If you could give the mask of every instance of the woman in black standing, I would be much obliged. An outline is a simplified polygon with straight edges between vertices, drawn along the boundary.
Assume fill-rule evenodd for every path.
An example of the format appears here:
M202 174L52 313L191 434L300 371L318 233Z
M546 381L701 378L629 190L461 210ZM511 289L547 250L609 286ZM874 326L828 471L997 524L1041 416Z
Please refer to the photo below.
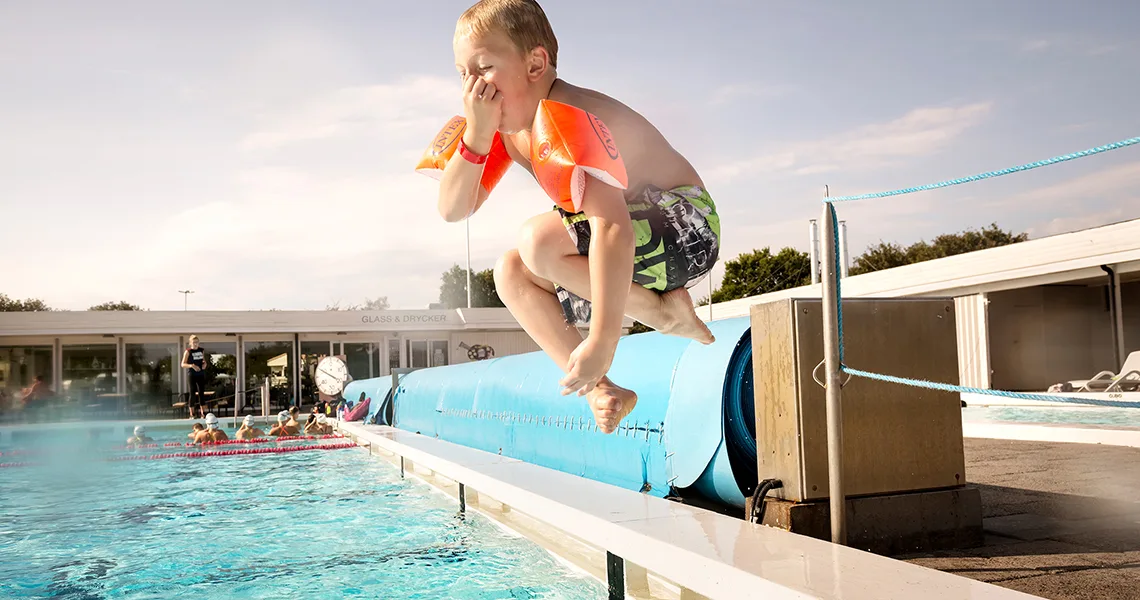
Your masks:
M188 369L189 393L187 402L190 419L195 419L195 406L197 406L202 417L205 417L204 395L205 389L205 369L206 365L205 352L199 345L199 338L195 335L191 335L189 339L189 346L184 352L182 359L181 366Z

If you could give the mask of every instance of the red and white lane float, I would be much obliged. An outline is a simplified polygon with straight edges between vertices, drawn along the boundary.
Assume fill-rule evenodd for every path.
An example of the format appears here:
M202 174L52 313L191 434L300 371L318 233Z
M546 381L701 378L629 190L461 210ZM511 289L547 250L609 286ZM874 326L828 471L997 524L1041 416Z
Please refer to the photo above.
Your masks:
M302 446L285 446L235 449L207 451L169 453L161 454L115 456L101 459L102 462L113 462L168 459L177 458L196 458L276 454L311 451L334 450L345 449L357 447L355 442L341 442L337 443ZM42 463L32 462L6 462L0 464L0 468L8 468L38 466Z

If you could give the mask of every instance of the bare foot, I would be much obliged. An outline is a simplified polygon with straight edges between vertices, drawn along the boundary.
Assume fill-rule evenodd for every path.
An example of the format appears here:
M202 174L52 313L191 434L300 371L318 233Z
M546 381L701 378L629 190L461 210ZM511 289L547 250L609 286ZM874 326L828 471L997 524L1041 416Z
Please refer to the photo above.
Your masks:
M618 386L606 377L596 385L586 396L600 429L607 434L614 432L621 420L630 414L637 402L637 396L635 392Z
M664 322L666 325L659 331L662 333L691 339L704 344L712 344L716 339L706 325L697 315L688 290L682 287L662 294L662 310L665 316Z

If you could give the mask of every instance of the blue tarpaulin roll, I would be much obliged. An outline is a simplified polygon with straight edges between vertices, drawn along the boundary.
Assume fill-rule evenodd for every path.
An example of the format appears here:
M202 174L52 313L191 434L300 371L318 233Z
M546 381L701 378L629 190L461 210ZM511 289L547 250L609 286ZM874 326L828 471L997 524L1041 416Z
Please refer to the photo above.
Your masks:
M687 488L722 504L741 506L756 483L756 449L752 387L750 326L748 317L709 322L717 341L708 345L654 332L622 337L608 376L616 383L638 393L637 406L612 435L600 433L584 396L562 396L558 382L565 374L542 351L481 361L419 370L403 376L394 397L396 427L661 497ZM346 396L390 384L389 377L354 382L344 390Z

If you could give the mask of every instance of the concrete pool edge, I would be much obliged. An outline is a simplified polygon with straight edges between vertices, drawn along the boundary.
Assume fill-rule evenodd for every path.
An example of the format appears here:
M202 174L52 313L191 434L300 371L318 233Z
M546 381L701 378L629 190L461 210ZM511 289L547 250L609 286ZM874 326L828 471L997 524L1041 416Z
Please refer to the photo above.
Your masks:
M371 453L386 452L443 476L544 524L568 533L650 572L707 598L734 598L763 595L779 598L914 598L934 593L943 598L1031 598L1035 596L772 528L751 524L739 519L626 490L521 461L384 426L368 426L358 423L337 423L338 430L361 445L368 445ZM636 569L626 569L627 587Z
M1140 448L1140 429L1129 429L1106 426L1085 426L1021 423L987 423L963 421L963 436L971 438L1003 439L1008 440L1093 444L1097 444Z

